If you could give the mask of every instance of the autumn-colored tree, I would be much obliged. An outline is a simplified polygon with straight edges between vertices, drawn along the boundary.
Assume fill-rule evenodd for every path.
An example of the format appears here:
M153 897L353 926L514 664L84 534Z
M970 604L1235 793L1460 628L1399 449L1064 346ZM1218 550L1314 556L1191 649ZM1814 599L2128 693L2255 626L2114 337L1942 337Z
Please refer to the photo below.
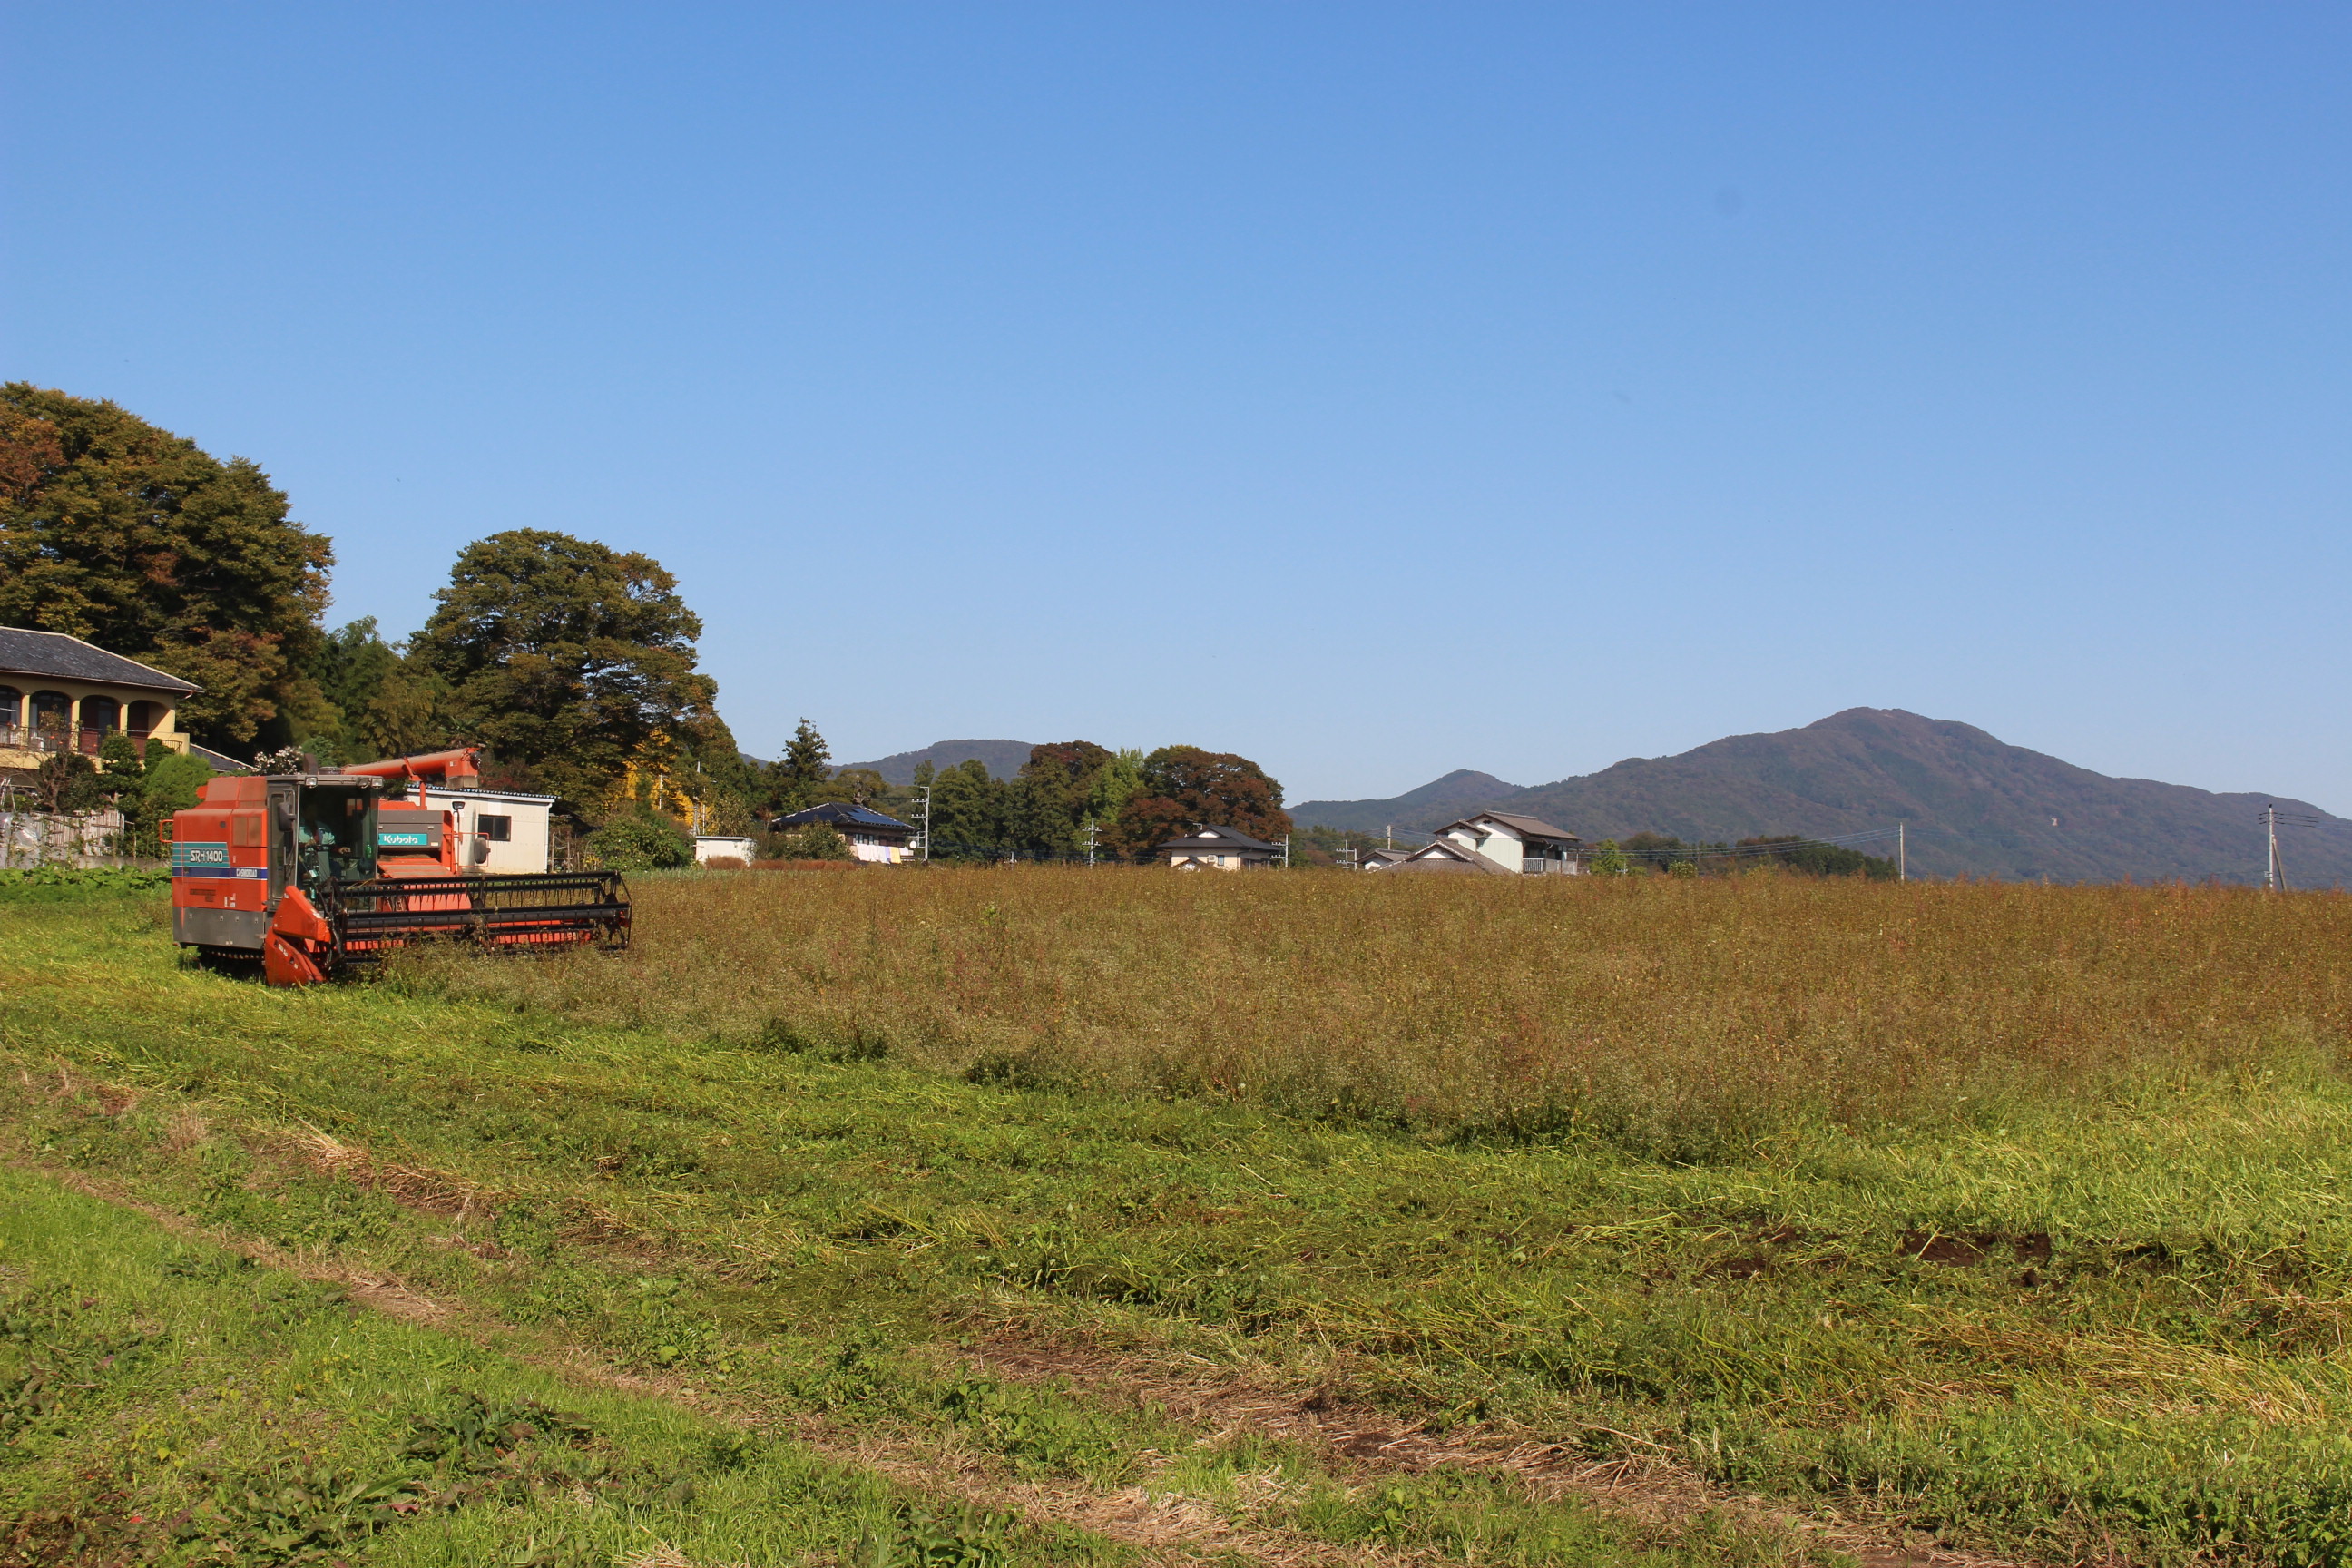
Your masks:
M320 690L302 669L319 645L331 554L328 540L289 519L289 500L248 458L219 462L194 445L108 403L15 382L0 387L0 624L63 632L197 683L205 689L181 705L182 721L201 739L217 746L249 742L273 720L316 721L324 707Z
M1228 826L1273 843L1291 832L1291 820L1282 808L1282 789L1256 763L1244 757L1181 745L1161 748L1143 759L1140 786L1125 803L1107 841L1118 852L1136 861L1150 861L1160 843L1202 826Z
M600 811L632 764L675 768L684 750L733 751L733 740L715 712L716 681L694 668L700 622L677 595L676 579L650 557L550 531L524 529L496 533L464 549L425 627L410 640L408 658L442 682L452 730L491 747L496 761L562 799L570 812Z

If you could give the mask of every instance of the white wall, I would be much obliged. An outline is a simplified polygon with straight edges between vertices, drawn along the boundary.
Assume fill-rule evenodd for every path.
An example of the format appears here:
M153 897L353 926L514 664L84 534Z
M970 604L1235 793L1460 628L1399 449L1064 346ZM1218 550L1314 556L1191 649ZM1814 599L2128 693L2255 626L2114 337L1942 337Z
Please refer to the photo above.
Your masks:
M1477 830L1457 829L1446 835L1453 841L1474 849L1514 872L1523 871L1523 843L1516 835L1500 824L1481 824Z
M496 791L439 789L425 783L421 787L426 807L451 811L459 835L457 847L459 868L476 868L471 857L479 834L474 824L479 816L506 816L509 820L509 837L506 842L488 841L489 856L478 868L492 873L541 873L549 870L552 797Z
M1484 824L1488 835L1479 847L1482 853L1514 872L1524 871L1524 841L1510 830L1498 824Z

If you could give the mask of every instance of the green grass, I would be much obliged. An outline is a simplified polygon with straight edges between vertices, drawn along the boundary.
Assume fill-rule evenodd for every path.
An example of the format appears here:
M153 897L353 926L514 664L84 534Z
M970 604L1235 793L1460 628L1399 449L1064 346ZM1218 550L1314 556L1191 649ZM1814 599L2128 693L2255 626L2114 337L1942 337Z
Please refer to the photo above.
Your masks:
M0 1563L319 1563L362 1557L384 1565L606 1564L675 1547L697 1561L782 1562L899 1531L907 1500L871 1476L822 1460L793 1443L743 1433L663 1401L582 1385L454 1337L352 1305L343 1290L171 1235L153 1222L20 1172L0 1170Z
M1931 1530L1951 1542L2047 1554L2325 1563L2352 1562L2352 1394L2342 1372L2352 1100L2326 1060L2293 1053L1932 1126L1861 1128L1792 1119L1704 1163L1662 1161L1574 1131L1522 1142L1289 1116L1228 1102L1093 1095L810 1054L794 1039L713 1041L382 985L282 993L176 966L153 900L128 894L0 910L0 1051L20 1094L5 1131L17 1160L113 1181L213 1228L467 1303L520 1333L780 1423L810 1422L1016 1493L1107 1497L1136 1485L1180 1491L1246 1528L1502 1563L1762 1559L1799 1549L1717 1516L1642 1527L1496 1469L1378 1474L1169 1398L1185 1375L1354 1402L1457 1439L1556 1442L1577 1460L1661 1458L1722 1487ZM1006 1344L1040 1347L1059 1374L1028 1377L998 1363ZM798 1551L783 1523L772 1542L707 1549L765 1563ZM467 1507L431 1526L452 1531L498 1515ZM1095 1552L1076 1538L1020 1551Z

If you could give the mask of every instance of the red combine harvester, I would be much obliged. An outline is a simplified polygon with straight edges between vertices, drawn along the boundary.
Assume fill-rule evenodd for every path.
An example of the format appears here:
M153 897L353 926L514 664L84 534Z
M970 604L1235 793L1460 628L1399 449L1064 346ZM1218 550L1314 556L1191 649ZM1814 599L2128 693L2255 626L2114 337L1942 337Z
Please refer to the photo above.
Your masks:
M467 749L290 775L222 777L205 783L199 805L176 812L171 827L174 940L210 958L259 961L270 984L311 984L379 960L388 951L430 938L461 940L489 951L529 953L584 948L615 952L627 947L632 908L618 872L486 874L476 868L488 855L488 844L457 828L455 813L431 805L429 779L456 789L478 779L478 753Z

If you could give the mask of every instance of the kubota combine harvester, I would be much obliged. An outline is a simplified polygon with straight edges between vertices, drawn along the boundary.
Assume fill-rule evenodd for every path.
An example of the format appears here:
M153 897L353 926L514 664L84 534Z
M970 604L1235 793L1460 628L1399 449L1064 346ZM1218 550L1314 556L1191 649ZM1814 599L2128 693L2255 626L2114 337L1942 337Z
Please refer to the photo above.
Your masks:
M431 939L460 940L490 951L530 953L583 948L618 952L628 943L631 911L625 885L617 872L485 874L488 843L459 828L456 812L433 804L435 780L445 793L478 780L478 752L461 750L289 775L216 777L204 784L200 805L175 813L171 828L174 940L211 958L257 960L271 984L310 984L379 960L392 949Z

